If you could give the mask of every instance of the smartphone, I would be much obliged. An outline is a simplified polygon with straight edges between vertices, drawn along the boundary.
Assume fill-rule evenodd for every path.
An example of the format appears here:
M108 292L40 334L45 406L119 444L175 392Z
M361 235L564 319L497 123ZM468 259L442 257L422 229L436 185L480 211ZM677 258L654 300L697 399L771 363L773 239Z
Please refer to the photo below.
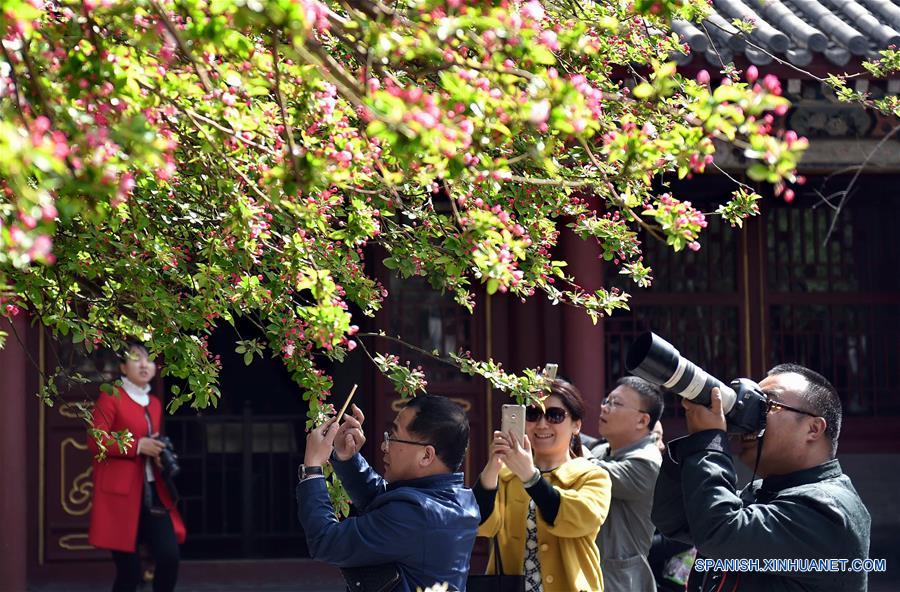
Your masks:
M501 432L506 433L511 431L516 434L520 442L524 441L525 431L525 405L505 404L502 406L501 421Z

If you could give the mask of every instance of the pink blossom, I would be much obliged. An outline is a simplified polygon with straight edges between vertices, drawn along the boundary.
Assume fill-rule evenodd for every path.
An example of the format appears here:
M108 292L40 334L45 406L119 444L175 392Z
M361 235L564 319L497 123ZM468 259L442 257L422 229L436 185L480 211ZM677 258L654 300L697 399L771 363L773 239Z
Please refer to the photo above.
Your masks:
M752 84L758 79L759 73L757 68L755 65L751 65L746 72L746 78L748 82Z
M533 0L523 5L521 12L525 17L535 21L540 21L544 18L545 14L543 6L537 0Z
M767 74L763 80L763 84L766 89L773 94L780 95L782 90L780 82L777 76L771 74Z
M550 102L545 99L532 104L529 116L529 121L534 125L538 125L547 121L550 111Z
M51 238L47 235L42 234L35 237L35 238L31 247L28 253L32 260L43 260L48 258L52 251L53 244Z
M543 45L544 45L553 51L557 51L561 48L558 42L556 33L550 30L543 30L538 37L538 42Z

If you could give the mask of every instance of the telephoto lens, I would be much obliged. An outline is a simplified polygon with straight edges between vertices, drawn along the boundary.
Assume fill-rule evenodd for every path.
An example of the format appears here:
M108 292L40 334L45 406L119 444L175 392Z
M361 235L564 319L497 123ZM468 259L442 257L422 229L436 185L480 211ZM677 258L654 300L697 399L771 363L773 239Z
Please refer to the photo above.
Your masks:
M741 434L759 432L764 429L766 418L766 397L756 383L746 378L739 378L726 385L682 356L676 348L653 332L640 335L629 349L626 359L626 367L628 371L695 403L709 407L711 403L711 392L713 388L719 388L729 433Z
M643 378L695 403L710 406L712 389L718 387L722 396L723 410L726 415L732 410L736 399L735 391L682 356L674 346L654 333L648 332L638 337L629 349L626 360L626 369L634 375Z

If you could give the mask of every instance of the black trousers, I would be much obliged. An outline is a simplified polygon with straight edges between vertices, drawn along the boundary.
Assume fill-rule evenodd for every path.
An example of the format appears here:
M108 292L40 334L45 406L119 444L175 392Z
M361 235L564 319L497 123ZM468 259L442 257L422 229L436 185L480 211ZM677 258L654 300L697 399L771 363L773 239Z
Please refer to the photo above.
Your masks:
M111 592L136 592L142 580L139 546L142 542L147 545L155 562L155 568L152 592L172 592L176 585L180 556L177 541L170 516L164 511L156 493L155 488L151 487L154 510L152 511L142 504L137 537L135 553L113 551L112 555L116 568L116 577Z

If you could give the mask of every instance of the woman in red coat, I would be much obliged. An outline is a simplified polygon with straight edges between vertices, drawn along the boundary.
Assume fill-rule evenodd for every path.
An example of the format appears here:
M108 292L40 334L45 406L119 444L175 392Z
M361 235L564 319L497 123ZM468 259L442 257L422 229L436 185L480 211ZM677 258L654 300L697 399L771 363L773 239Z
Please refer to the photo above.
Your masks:
M93 427L109 433L129 429L136 443L123 453L112 439L105 442L107 453L105 460L93 462L93 499L88 542L96 547L111 550L116 567L116 576L112 592L135 592L141 581L141 567L137 545L142 542L150 548L156 564L153 586L153 592L171 592L175 588L179 561L179 544L185 540L185 527L159 470L159 456L165 445L156 439L161 427L162 407L158 398L150 394L150 382L156 374L156 367L143 345L130 345L121 367L122 385L114 396L101 392L93 412ZM94 437L89 435L88 444L95 456L99 450Z

